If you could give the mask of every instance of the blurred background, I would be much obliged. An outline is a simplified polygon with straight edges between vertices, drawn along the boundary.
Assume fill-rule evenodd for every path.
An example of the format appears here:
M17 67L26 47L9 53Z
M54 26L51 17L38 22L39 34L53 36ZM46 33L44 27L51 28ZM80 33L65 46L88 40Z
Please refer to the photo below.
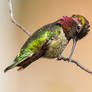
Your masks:
M17 54L21 47L28 38L28 36L22 31L13 24L11 23L9 13L8 4L8 0L0 0L0 92L92 92L92 75L91 75L86 72L82 70L74 64L61 61L59 62L54 59L47 59L41 58L32 64L24 70L19 72L15 70L18 68L13 69L5 74L4 73L3 71L7 65L8 66L11 63ZM90 24L91 25L92 25L92 0L12 0L13 2L13 7L14 15L17 21L25 27L31 33L35 32L38 29L42 26L57 20L58 19L62 16L70 16L73 14L80 14L84 16L89 20ZM80 63L92 71L92 26L91 30L87 36L83 39L78 42L74 53L72 58L79 61ZM71 41L65 50L63 54L64 56L68 57L71 49L72 41Z

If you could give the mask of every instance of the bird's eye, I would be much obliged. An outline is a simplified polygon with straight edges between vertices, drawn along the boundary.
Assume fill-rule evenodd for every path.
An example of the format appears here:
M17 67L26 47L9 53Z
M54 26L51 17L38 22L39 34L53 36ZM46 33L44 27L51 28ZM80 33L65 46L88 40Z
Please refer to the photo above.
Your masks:
M79 30L82 28L78 25L77 28Z
M77 32L79 33L81 31L81 27L80 23L77 27Z
M78 25L77 28L79 31L81 29L81 25Z

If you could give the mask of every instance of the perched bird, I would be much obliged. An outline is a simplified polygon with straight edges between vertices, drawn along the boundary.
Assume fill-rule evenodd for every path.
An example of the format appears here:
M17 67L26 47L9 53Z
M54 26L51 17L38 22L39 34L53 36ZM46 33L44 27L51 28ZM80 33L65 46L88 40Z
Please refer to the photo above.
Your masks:
M58 20L52 23L46 25L42 27L32 34L28 39L20 50L20 52L19 52L14 60L4 71L5 72L15 67L19 67L18 70L24 69L25 68L33 62L40 58L40 57L55 58L59 59L59 58L61 55L63 51L71 39L73 39L73 43L72 50L69 57L69 61L71 61L71 58L74 51L75 45L76 47L76 42L82 38L86 35L88 34L90 25L89 24L88 20L83 16L79 15L72 15L71 17L65 16L62 17Z

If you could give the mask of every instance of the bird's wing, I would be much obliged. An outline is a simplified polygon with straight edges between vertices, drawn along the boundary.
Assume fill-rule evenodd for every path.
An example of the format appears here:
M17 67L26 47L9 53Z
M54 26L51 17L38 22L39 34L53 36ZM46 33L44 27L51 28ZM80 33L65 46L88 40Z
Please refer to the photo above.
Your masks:
M15 59L10 66L9 66L3 71L7 72L6 71L11 69L17 66L20 67L19 70L26 67L31 63L39 58L44 55L46 50L47 50L48 44L50 40L51 36L49 31L44 31L40 30L40 31L35 32L26 42L23 46L18 54Z
M45 54L47 49L48 49L48 44L49 46L48 42L47 42L43 44L43 46L36 51L30 56L26 58L24 59L26 60L24 60L17 65L19 67L18 70L24 69L25 68L33 62L40 58L41 57Z

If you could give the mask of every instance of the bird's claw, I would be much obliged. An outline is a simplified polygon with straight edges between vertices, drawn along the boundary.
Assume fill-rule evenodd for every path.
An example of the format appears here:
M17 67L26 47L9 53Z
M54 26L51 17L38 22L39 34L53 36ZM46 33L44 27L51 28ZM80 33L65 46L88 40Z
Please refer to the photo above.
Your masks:
M67 58L60 56L61 57L57 57L56 60L63 60L69 62L71 62L71 58Z

